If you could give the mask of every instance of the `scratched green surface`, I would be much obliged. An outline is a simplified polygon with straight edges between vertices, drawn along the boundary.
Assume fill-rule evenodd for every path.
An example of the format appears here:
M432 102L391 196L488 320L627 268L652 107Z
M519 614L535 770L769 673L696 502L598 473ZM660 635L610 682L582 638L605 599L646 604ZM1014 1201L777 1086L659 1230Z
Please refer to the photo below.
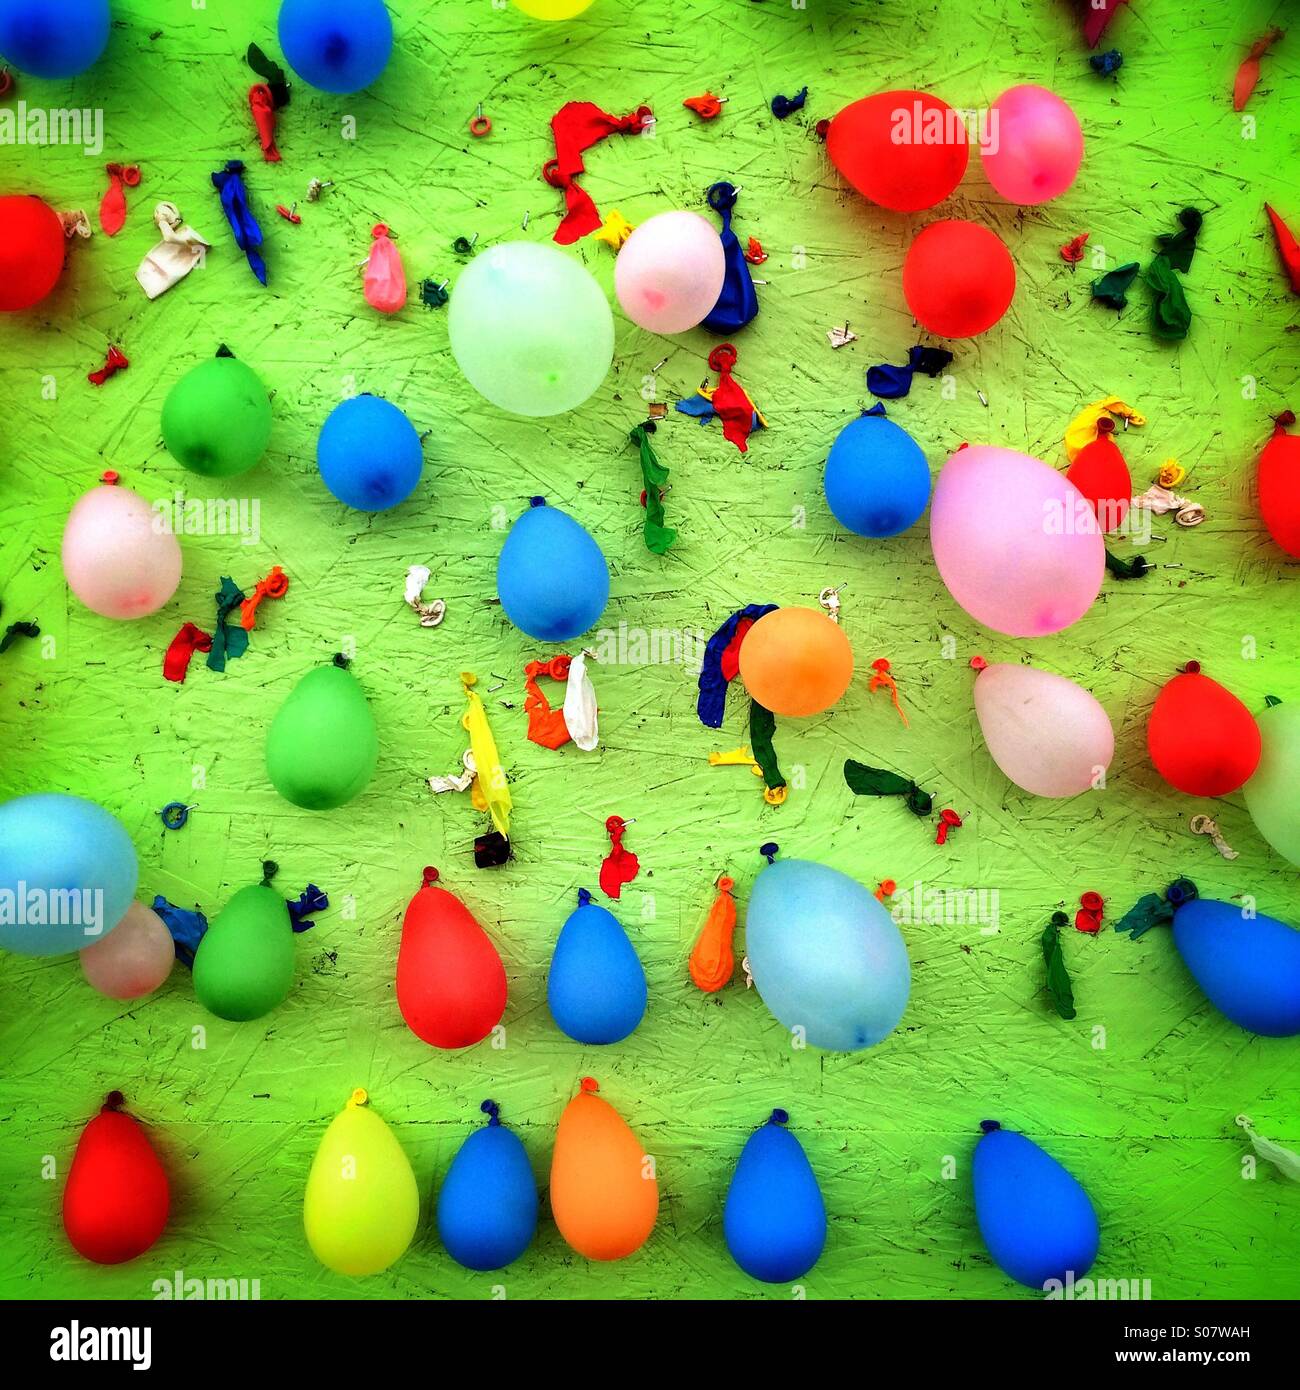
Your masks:
M1135 0L1107 36L1127 60L1117 82L1092 76L1068 6L1044 0L965 2L598 1L582 20L548 27L490 3L394 1L395 57L371 92L335 99L296 84L275 167L255 157L241 54L251 39L276 50L272 3L116 1L112 44L100 65L75 83L19 82L30 104L104 108L105 153L0 148L0 185L94 212L107 158L143 165L123 235L76 245L62 286L44 306L0 323L0 589L7 621L35 616L47 638L0 658L0 791L59 789L95 797L124 820L140 852L142 892L215 910L274 856L286 888L319 882L334 904L298 943L298 987L265 1021L230 1026L198 1009L185 971L129 1009L91 993L75 961L4 958L0 978L0 1288L6 1296L149 1296L155 1278L258 1278L263 1298L396 1297L779 1297L738 1273L721 1240L721 1198L744 1137L776 1103L787 1108L824 1187L831 1232L808 1297L1024 1297L984 1255L969 1198L969 1159L979 1119L992 1115L1040 1140L1085 1180L1103 1223L1098 1276L1150 1279L1155 1297L1281 1297L1300 1293L1300 1190L1266 1169L1245 1181L1239 1111L1275 1140L1300 1145L1300 1042L1248 1037L1209 1008L1160 932L1140 941L1066 933L1079 1017L1067 1024L1048 1011L1037 938L1050 911L1098 889L1113 915L1181 871L1217 897L1253 892L1263 910L1300 922L1296 872L1260 841L1238 795L1201 805L1160 783L1145 755L1144 722L1156 688L1191 656L1258 708L1266 692L1300 700L1296 577L1256 520L1251 475L1270 415L1296 399L1299 320L1260 211L1267 198L1300 224L1300 31L1270 52L1246 128L1227 96L1245 47L1294 5ZM1063 426L1084 403L1116 391L1150 418L1122 440L1139 487L1176 456L1209 520L1189 533L1158 521L1157 570L1138 584L1108 582L1096 607L1069 632L1027 645L978 631L941 588L922 523L898 539L869 543L836 527L820 493L821 464L837 428L865 404L863 370L917 341L899 283L908 238L942 211L993 225L1014 251L1020 287L1005 322L957 351L951 400L928 380L891 410L937 465L962 440L1006 444L1061 464ZM680 543L661 560L642 546L635 453L623 442L651 390L672 401L701 383L709 338L655 339L619 315L614 369L584 408L544 423L506 418L466 387L448 354L445 315L413 303L392 319L367 309L357 268L376 220L393 226L411 279L457 276L454 237L549 239L559 196L539 180L552 112L570 97L659 113L654 139L611 139L589 156L588 191L635 222L670 206L698 207L716 177L744 185L735 226L768 248L759 319L738 337L739 374L771 424L743 457L711 429L675 416L656 436ZM746 738L739 698L716 735L695 720L693 675L678 665L600 664L601 749L546 751L525 741L521 665L537 652L491 604L501 524L541 491L599 537L614 573L606 626L707 631L745 602L805 603L839 583L860 675L833 713L778 728L777 751L795 787L784 808L766 808L748 771L710 768L705 755ZM861 878L999 892L999 926L911 925L912 1001L895 1036L858 1056L799 1052L743 986L706 999L688 984L684 963L722 870L735 872L743 902L765 839ZM488 1095L523 1137L544 1187L559 1111L590 1072L659 1162L661 1215L648 1246L619 1266L590 1265L566 1249L545 1209L535 1245L502 1276L464 1273L438 1247L428 1198ZM897 217L845 194L812 126L869 90L917 85L974 108L1020 80L1049 83L1080 111L1089 147L1081 179L1064 199L1023 213L998 201L975 167L943 210ZM260 502L260 540L189 535L181 590L155 618L113 625L69 599L57 554L68 507L107 465L147 497L235 495ZM361 1084L408 1151L426 1201L415 1246L388 1274L355 1283L322 1270L301 1235L301 1189L322 1128ZM1021 795L990 764L972 716L969 655L1058 669L1097 692L1119 740L1106 791L1059 805ZM504 1048L435 1053L405 1029L392 994L401 912L431 862L498 942L511 980ZM634 1037L608 1050L580 1048L550 1024L543 989L550 948L579 885L594 885L611 812L625 816L643 869L617 906L650 975L651 1008ZM113 1270L79 1262L59 1226L59 1195L80 1127L114 1086L149 1126L174 1182L170 1228L143 1260ZM382 735L378 775L347 810L314 816L277 798L262 772L266 724L297 678L350 639ZM170 383L224 340L275 389L273 442L263 465L227 486L186 475L161 448L158 413ZM331 500L313 464L317 428L350 390L382 392L428 432L424 481L402 508L367 518ZM1108 266L1142 256L1189 202L1208 214L1188 289L1196 323L1180 348L1151 339L1140 289L1123 318L1093 307L1057 247L1083 229ZM508 677L489 705L517 805L509 867L476 871L469 844L485 825L464 796L433 797L423 779L459 768L460 670ZM161 654L183 620L208 626L222 574L249 586L277 562L293 580L224 677L197 666L183 687L161 680ZM904 769L966 818L946 849L894 803L853 802L839 771L846 754ZM207 267L152 305L132 279L164 197L214 243ZM269 290L259 288L234 250L207 175L238 154L268 238ZM400 601L407 565L428 563L448 619L426 631ZM910 730L862 675L879 654L894 662ZM1186 829L1193 811L1211 811L1241 855L1229 864ZM719 122L702 125L679 104L707 87L730 99ZM100 391L84 380L113 341L133 365ZM199 806L183 833L164 834L154 811L177 797ZM808 83L807 110L777 123L766 102ZM575 248L608 291L609 248ZM860 341L832 354L825 330L848 320ZM474 141L465 126L481 100L494 130ZM336 181L319 205L301 203L312 175ZM304 221L291 228L272 209L297 199Z

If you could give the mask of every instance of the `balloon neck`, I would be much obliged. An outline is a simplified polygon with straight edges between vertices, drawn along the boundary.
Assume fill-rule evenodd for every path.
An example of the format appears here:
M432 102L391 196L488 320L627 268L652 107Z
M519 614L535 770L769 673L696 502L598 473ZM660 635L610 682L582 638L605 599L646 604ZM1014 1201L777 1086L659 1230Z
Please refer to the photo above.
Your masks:
M717 881L716 886L718 891L722 894L731 894L735 886L734 879L726 875L722 875Z
M577 893L579 906L587 906L591 901L591 896L590 891L584 888L580 888Z
M372 238L376 239L387 238L390 234L387 224L377 224L372 229Z
M1186 663L1182 669L1183 673L1192 675L1200 673L1201 669L1200 663L1193 660Z
M215 355L218 358L234 358L234 353L230 350L228 346L223 343L218 348Z
M977 654L970 659L969 666L978 673L986 670L988 664L985 658L981 655Z
M1199 896L1197 886L1186 878L1180 878L1169 885L1165 893L1166 901L1176 910Z
M116 486L120 481L120 476L118 472L114 470L106 470L101 476L101 483L107 486Z
M1283 703L1280 698L1273 695L1265 695L1265 701L1266 707L1271 708Z
M332 664L336 667L344 670L348 669L351 660L342 653L336 653L332 659Z
M429 887L438 881L439 877L439 872L437 868L432 866L427 866L423 869L422 882L422 887Z
M589 1077L581 1078L580 1087L581 1092L585 1094L593 1094L599 1091L599 1085L595 1078Z
M1115 432L1115 422L1112 416L1106 415L1099 419L1096 426L1097 432L1099 438L1104 438L1111 435Z
M263 877L261 881L261 886L269 887L278 872L278 864L274 861L267 860L262 863Z
M363 1088L356 1088L348 1099L348 1108L355 1108L364 1106L368 1104L368 1092Z
M1292 410L1287 409L1274 418L1275 429L1274 432L1275 436L1284 434L1287 427L1294 425L1296 422L1296 415Z
M768 1123L775 1125L782 1126L787 1125L789 1118L788 1114L784 1109L776 1108L771 1113Z
M477 676L471 672L460 672L460 678L466 691L469 691L477 682Z
M982 1120L980 1124L981 1131L985 1134L989 1134L1001 1129L1000 1122L989 1120Z
M529 504L531 508L536 508L545 506L546 504L545 498L540 496L534 496L529 499Z
M499 1126L499 1107L497 1103L491 1099L487 1099L482 1102L480 1107L481 1111L489 1117L488 1122L489 1126Z
M760 846L759 852L761 856L765 857L769 865L773 864L776 856L779 851L779 845L775 842L768 842Z
M125 1103L125 1097L121 1091L115 1090L108 1093L101 1108L101 1113L118 1112Z

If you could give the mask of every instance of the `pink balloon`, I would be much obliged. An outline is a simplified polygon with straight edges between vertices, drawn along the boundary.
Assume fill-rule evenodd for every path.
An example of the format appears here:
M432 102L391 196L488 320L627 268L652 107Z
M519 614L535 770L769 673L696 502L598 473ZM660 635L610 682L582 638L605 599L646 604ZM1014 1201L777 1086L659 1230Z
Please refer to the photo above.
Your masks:
M1040 797L1070 797L1092 788L1110 763L1114 752L1114 732L1106 712L1090 692L1062 676L1028 666L1013 664L990 664L978 674L974 689L974 708L990 754L1000 770L1017 786Z
M619 252L615 265L615 291L620 304L634 324L653 332L667 334L682 332L699 324L712 310L721 294L725 273L725 260L719 233L703 216L689 211L672 211L655 215L634 230Z
M79 952L85 978L99 993L111 999L124 1000L139 998L153 992L167 980L176 958L173 938L160 917L152 909L134 901L117 925L100 940Z
M929 537L939 573L956 602L983 626L1017 637L1041 636L1067 628L1086 612L1100 591L1104 569L1104 543L1091 505L1066 477L1035 458L1001 447L975 446L961 448L945 462L934 489Z
M162 516L143 497L120 485L102 485L83 495L71 510L62 539L62 563L70 589L86 606L102 616L126 620L157 612L172 596L180 582L182 567L181 548Z
M981 142L981 158L985 172L994 189L1009 202L1021 205L1038 205L1062 194L1073 184L1083 158L1084 144L1079 122L1070 106L1056 94L1040 86L1024 85L1008 89L993 104L990 110L986 139Z

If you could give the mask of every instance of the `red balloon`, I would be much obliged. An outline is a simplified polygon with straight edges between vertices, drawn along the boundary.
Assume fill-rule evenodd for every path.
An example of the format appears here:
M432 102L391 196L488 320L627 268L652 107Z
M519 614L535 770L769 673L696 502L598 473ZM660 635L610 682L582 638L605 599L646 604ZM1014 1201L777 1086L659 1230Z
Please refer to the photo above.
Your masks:
M918 234L906 255L903 272L903 289L909 308L920 323L934 335L949 338L967 338L986 331L1004 315L1014 296L1016 277L1011 254L996 234L984 227L966 221L948 220L931 224Z
M1104 417L1098 424L1099 436L1080 450L1065 475L1091 504L1103 532L1113 532L1121 526L1129 509L1132 496L1132 480L1126 461L1113 439L1114 422Z
M1262 452L1258 464L1258 488L1260 512L1267 528L1274 541L1291 556L1300 558L1300 435L1287 434L1283 424L1295 422L1285 415L1280 417L1273 436Z
M143 1127L135 1119L117 1109L124 1101L120 1093L112 1092L101 1111L85 1127L75 1152L63 1198L63 1223L69 1239L81 1256L100 1264L117 1264L139 1257L156 1242L166 1225L170 1202L168 1179Z
M1257 723L1245 705L1218 682L1200 673L1199 663L1188 662L1184 674L1175 675L1158 694L1148 722L1148 745L1151 758L1161 776L1179 791L1196 796L1222 796L1237 790L1252 776L1261 758L1261 736Z
M410 901L404 918L396 974L397 1001L406 1023L418 1037L434 1046L446 1049L465 1048L485 1038L502 1018L507 1000L507 983L503 962L485 931L460 899L434 884L438 871L425 870L425 882Z
M957 111L935 96L915 91L890 91L864 98L846 107L832 119L827 134L827 153L838 170L855 189L877 204L896 211L916 211L932 207L951 194L963 176L969 159L969 134Z
M32 307L47 296L57 284L63 269L66 245L62 221L44 201L33 195L0 196L0 311L19 311Z

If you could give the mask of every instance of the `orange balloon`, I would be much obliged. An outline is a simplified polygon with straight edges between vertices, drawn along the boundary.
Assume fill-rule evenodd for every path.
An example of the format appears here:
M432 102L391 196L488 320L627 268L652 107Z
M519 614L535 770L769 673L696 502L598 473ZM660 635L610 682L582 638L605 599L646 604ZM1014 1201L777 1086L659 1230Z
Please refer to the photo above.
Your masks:
M744 637L739 656L739 673L747 691L761 705L779 716L803 716L819 713L837 702L848 688L854 669L852 649L840 626L819 610L797 607L778 608L759 619Z
M579 1253L592 1260L609 1261L623 1258L635 1252L651 1234L657 1216L658 1190L652 1167L638 1139L614 1108L596 1094L597 1082L584 1077L581 1092L570 1101L559 1121L550 1176L550 1201L555 1222L566 1242Z

